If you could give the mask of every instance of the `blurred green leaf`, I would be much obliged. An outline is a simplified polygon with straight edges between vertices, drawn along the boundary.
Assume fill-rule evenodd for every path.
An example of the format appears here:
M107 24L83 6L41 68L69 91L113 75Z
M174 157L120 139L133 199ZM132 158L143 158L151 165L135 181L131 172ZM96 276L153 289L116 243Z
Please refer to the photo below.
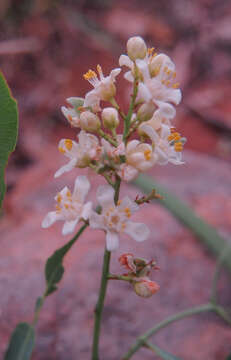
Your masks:
M34 345L35 335L33 327L27 323L21 323L19 324L18 324L11 337L9 345L5 355L4 360L29 360L31 356L33 349Z
M6 189L6 186L4 180L4 174L5 168L7 164L10 153L14 151L17 139L18 129L18 114L16 101L12 97L9 89L2 73L0 73L0 208L1 208Z
M65 255L88 225L84 224L80 229L76 235L65 245L61 248L55 251L52 256L48 258L45 268L45 274L47 286L45 296L47 296L57 290L57 284L62 278L64 272L64 268L62 263Z
M226 360L231 360L231 354L225 359Z
M164 198L160 200L153 200L156 201L165 207L178 219L192 231L200 240L216 257L220 256L224 248L227 247L227 251L231 251L231 248L223 237L219 235L215 228L214 228L202 219L186 204L182 201L176 196L172 194L163 187L152 178L146 175L141 175L132 183L142 189L144 193L148 194L154 189ZM229 258L225 258L224 261L224 265L231 273L231 262Z

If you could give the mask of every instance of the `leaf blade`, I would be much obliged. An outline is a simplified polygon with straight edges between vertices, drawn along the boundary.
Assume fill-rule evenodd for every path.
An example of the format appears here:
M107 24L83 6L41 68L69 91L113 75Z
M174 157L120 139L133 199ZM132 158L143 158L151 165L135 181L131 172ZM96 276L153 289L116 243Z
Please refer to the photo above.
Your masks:
M35 339L35 335L34 328L30 325L27 323L21 323L19 324L18 324L13 333L11 337L9 345L5 355L4 360L29 360L31 356L34 346Z
M6 189L6 185L4 179L4 175L6 166L11 152L14 151L16 144L18 132L18 113L16 101L11 96L10 90L4 77L2 73L0 73L0 208L1 208Z

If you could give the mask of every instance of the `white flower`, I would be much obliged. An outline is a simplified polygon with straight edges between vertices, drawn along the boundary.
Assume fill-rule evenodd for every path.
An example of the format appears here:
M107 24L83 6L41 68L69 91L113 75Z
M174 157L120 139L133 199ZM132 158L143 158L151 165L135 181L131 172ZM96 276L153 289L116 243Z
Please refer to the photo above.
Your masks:
M131 70L125 73L124 77L129 81L134 82L135 63L138 70L140 81L138 87L138 91L137 100L146 102L153 101L155 105L159 107L164 103L168 103L176 105L180 103L181 99L181 92L178 88L179 84L174 81L176 76L175 69L175 65L167 55L163 54L152 54L153 49L149 49L148 53L144 59L138 59L134 62L130 60L128 56L125 55L121 55L119 61L120 66L124 65L130 68Z
M78 107L82 106L83 104L84 99L77 97L71 97L66 99L67 103L71 105L71 107L67 107L63 106L62 105L61 110L63 114L66 118L72 127L80 127L80 118L78 110L77 111Z
M153 129L153 127L146 123L142 123L140 127L143 132L151 139L154 145L154 152L157 157L157 163L161 165L165 165L169 162L176 165L180 165L184 163L181 159L182 159L182 154L181 152L183 148L183 144L181 141L181 136L177 133L172 134L169 126L162 124L158 132Z
M119 233L125 233L131 236L134 240L139 241L144 241L148 237L150 232L148 228L145 224L141 223L136 223L129 220L133 212L137 211L139 207L135 202L126 197L116 205L114 203L114 191L112 187L106 185L104 186L100 186L97 191L97 199L99 204L102 208L101 214L97 214L96 212L92 212L90 219L90 227L97 229L101 229L106 231L106 246L108 251L111 251L117 249L119 244Z
M73 194L71 194L70 190L66 186L59 192L55 198L57 202L56 211L52 211L47 214L42 223L42 228L47 228L51 226L55 222L60 220L65 221L62 231L63 235L73 232L76 225L81 219L88 220L91 213L92 207L92 203L90 202L84 203L86 197L90 188L90 184L88 180L85 176L78 176L76 179Z
M142 143L137 140L133 140L127 143L126 150L126 163L120 166L120 175L124 181L130 181L134 179L134 178L138 176L139 172L143 172L149 170L155 163L157 159L155 153L154 153L151 145L146 143Z
M99 79L95 71L89 70L85 75L84 73L84 78L90 82L90 83L94 88L94 89L87 93L84 102L84 107L90 107L95 111L99 111L100 109L100 100L108 101L115 95L116 91L115 85L114 84L116 76L120 73L121 69L117 68L112 70L109 76L104 77L101 66L97 65L97 70L99 74Z
M97 160L101 153L101 147L99 146L99 142L97 137L82 130L78 135L79 143L69 139L62 139L59 143L59 151L69 158L71 160L67 164L63 166L55 173L55 177L58 177L64 173L69 171L76 167L86 167L93 160Z
M123 141L123 135L117 135L117 141L118 145L116 148L103 138L101 140L102 148L105 154L110 158L116 161L117 161L118 157L124 155L125 155L125 145Z

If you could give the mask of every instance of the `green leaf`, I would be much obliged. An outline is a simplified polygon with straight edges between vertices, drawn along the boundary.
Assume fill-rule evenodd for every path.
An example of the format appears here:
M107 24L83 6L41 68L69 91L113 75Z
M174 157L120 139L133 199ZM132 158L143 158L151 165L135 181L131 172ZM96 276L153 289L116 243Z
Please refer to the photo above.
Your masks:
M148 194L154 189L164 198L160 200L153 200L158 202L165 207L179 220L190 229L207 248L209 250L217 257L221 255L223 251L223 249L227 247L227 251L231 251L231 248L227 242L223 237L219 235L215 228L214 228L202 219L186 204L177 197L166 190L163 186L158 183L152 178L146 175L140 175L133 183L141 189ZM224 259L224 264L229 272L231 272L231 262L229 258Z
M10 153L14 151L17 139L18 129L18 114L16 101L12 97L9 89L3 75L0 72L0 208L1 208L6 189L6 186L4 180L4 174L5 168L7 164Z
M29 360L31 356L33 349L34 345L35 335L33 327L27 323L21 323L19 324L18 324L11 337L9 345L5 355L4 360Z
M148 347L160 357L165 360L181 360L180 358L175 356L170 353L163 350L156 345L152 344L148 344L148 346L146 347Z
M231 360L231 354L229 354L227 358L224 360Z
M47 286L45 296L47 296L57 290L57 283L59 283L62 278L64 272L64 268L62 263L64 258L64 257L69 250L88 225L89 224L84 224L80 229L76 235L65 245L61 248L55 251L52 256L48 258L45 268L45 274Z

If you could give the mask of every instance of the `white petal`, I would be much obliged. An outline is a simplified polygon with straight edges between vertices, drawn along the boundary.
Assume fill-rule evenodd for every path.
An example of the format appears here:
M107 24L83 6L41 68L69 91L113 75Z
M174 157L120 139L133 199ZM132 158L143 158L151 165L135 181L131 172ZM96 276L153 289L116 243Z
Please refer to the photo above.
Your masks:
M170 127L164 124L163 123L161 127L161 131L160 134L161 132L161 137L162 139L166 139L166 141L168 137L171 133Z
M56 178L62 175L62 174L71 170L76 166L77 160L78 159L72 159L69 163L63 166L59 169L56 172L54 176Z
M174 103L176 105L178 105L180 102L182 98L182 94L180 89L167 89L169 90L165 92L165 96L164 97L165 101L168 101Z
M126 227L124 231L129 235L135 240L139 242L146 240L150 234L150 230L149 229L145 224L141 223L137 223L129 221L126 223Z
M79 146L76 141L71 140L71 149L69 150L66 146L66 141L69 141L69 139L61 139L59 142L59 143L58 147L64 150L64 155L71 159L77 156L79 150Z
M108 251L112 251L117 249L119 245L119 238L117 233L116 232L108 231L107 230L106 237L106 246Z
M110 74L110 76L112 79L113 81L117 75L118 76L121 71L121 69L120 68L116 68L112 70Z
M120 168L119 174L124 181L129 182L133 180L139 175L139 171L137 169L130 165L126 164L122 164Z
M151 100L152 96L149 90L145 84L143 83L139 83L138 88L137 100L142 101L140 100L147 102Z
M126 151L129 153L134 150L135 150L135 149L140 143L140 141L136 140L131 140L133 141L129 141L126 148Z
M81 216L84 220L88 220L90 218L92 210L92 202L87 202L83 207L82 213Z
M139 206L132 200L127 196L121 201L121 203L118 208L122 210L122 209L129 208L132 213L138 210L139 208Z
M86 94L84 102L83 107L92 107L99 106L99 101L100 99L96 91L94 89L90 91Z
M74 229L79 220L79 218L78 216L75 220L69 221L65 221L62 231L62 234L65 235L66 235L74 231Z
M92 212L89 220L90 224L90 227L94 229L104 229L103 218L103 216L96 213L97 212Z
M89 181L86 176L78 176L75 181L74 189L73 194L74 199L81 203L83 203L89 191L90 187L91 186Z
M159 141L159 137L156 131L149 125L145 123L142 123L139 128L151 139L153 143L157 143Z
M128 72L124 73L124 77L127 81L132 82L134 81L134 78L131 71L126 71Z
M122 66L126 66L130 68L134 67L133 66L133 63L127 55L121 55L119 59L119 65Z
M111 186L107 185L103 185L98 187L96 196L99 203L104 209L104 207L113 206L114 204L114 190Z
M168 158L167 154L158 147L155 150L156 153L158 158L157 160L158 164L162 165L166 165L167 164L169 159Z
M176 113L176 111L173 105L163 102L156 100L155 101L156 105L160 108L159 109L155 111L154 116L159 114L160 113L162 117L166 117L168 119L173 119L175 117Z
M58 220L59 220L63 217L59 214L58 215L56 211L51 211L53 212L49 212L43 220L42 223L42 228L47 228L51 226L52 224Z

